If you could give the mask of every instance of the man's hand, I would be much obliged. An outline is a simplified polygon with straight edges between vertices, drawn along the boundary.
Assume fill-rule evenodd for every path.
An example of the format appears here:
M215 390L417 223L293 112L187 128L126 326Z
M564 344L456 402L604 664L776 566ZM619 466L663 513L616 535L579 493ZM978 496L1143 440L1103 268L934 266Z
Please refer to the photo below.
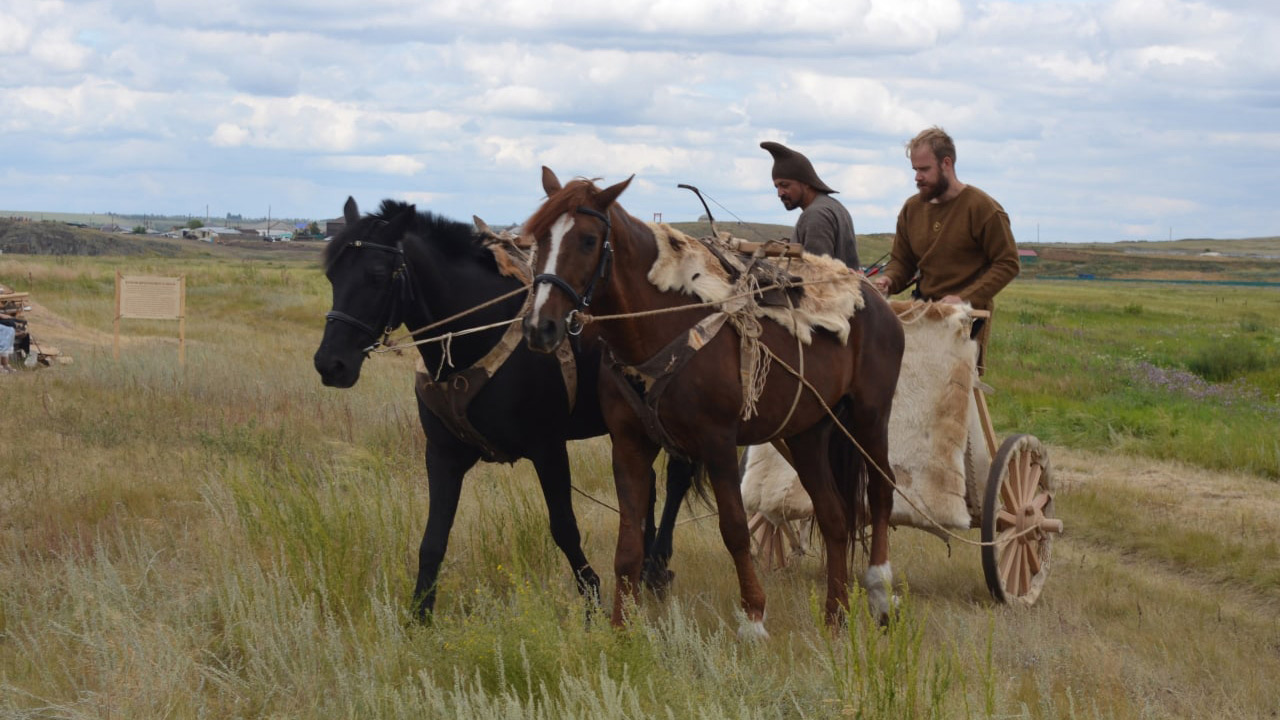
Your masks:
M876 289L883 295L888 295L890 284L890 279L882 275L881 275L871 279L871 282Z
M965 302L960 296L952 294L954 295L947 295L941 298L941 302L945 303L956 304L961 304Z

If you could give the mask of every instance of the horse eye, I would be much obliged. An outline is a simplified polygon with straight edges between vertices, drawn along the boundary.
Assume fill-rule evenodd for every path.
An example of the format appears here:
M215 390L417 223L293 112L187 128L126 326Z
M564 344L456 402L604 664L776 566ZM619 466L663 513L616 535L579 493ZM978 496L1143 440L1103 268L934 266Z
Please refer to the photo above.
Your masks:
M584 251L590 251L596 246L598 239L594 234L585 233L580 235L580 242Z

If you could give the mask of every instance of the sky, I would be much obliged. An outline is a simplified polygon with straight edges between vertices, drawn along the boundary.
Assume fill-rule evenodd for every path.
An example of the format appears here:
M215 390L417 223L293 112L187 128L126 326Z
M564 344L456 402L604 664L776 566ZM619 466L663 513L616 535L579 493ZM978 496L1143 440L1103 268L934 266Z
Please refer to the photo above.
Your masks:
M338 217L349 195L367 212L389 197L462 221L477 215L493 225L520 223L542 202L541 166L549 166L563 182L581 175L607 185L636 176L618 202L642 220L688 221L705 214L697 197L677 184L698 186L718 222L795 223L772 189L770 157L758 143L776 140L806 155L852 214L858 232L891 232L904 200L916 189L903 144L926 126L940 125L956 139L958 179L985 190L1004 205L1020 242L1091 242L1280 236L1280 1L1252 0L543 0L0 0L0 208L28 211L323 219Z

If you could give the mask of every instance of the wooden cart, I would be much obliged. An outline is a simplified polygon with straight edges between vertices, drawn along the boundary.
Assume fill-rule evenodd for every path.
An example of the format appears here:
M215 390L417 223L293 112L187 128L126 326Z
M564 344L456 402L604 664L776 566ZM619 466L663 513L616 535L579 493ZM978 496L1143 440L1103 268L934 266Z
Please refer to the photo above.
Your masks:
M907 349L891 421L890 442L896 480L894 523L966 542L973 541L957 533L978 526L981 530L981 556L987 587L998 602L1030 606L1038 600L1049 572L1052 542L1064 525L1054 515L1052 472L1047 449L1031 434L1017 434L999 441L989 418L985 385L977 379L977 343L972 339L974 322L990 315L964 306L892 301L907 330ZM752 459L744 462L743 492L758 557L766 566L786 566L789 555L805 551L803 536L791 524L812 515L812 507L792 471L786 478L762 479L765 488L756 487L752 472L758 466L762 475L775 472L782 455L765 446L751 448ZM913 337L913 331L929 322L936 317L944 333L926 338ZM913 434L908 427L914 414L935 425ZM940 371L935 360L949 352L945 362ZM920 368L917 360L934 366Z
M983 383L977 382L972 390L981 436L968 438L966 472L981 473L985 462L987 479L981 505L982 564L988 589L998 602L1031 606L1039 598L1049 571L1053 538L1063 531L1063 522L1054 515L1052 471L1048 451L1038 438L1029 434L1014 434L999 444L990 419ZM972 318L989 316L985 311L969 311Z

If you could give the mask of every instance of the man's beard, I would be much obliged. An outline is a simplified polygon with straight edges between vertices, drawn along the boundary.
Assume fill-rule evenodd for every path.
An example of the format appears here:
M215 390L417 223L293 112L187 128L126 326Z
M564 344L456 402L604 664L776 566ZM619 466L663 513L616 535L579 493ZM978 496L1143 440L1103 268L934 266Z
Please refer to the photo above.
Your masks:
M938 182L930 186L920 188L919 192L922 199L926 202L932 201L942 196L948 191L950 186L949 180L945 175L940 175Z
M789 211L793 210L800 205L787 197L781 197L780 199L786 210Z

